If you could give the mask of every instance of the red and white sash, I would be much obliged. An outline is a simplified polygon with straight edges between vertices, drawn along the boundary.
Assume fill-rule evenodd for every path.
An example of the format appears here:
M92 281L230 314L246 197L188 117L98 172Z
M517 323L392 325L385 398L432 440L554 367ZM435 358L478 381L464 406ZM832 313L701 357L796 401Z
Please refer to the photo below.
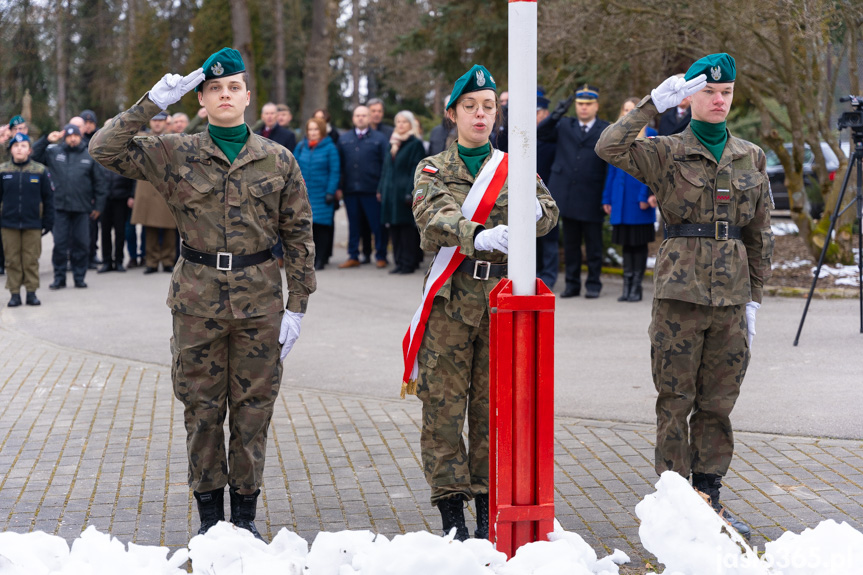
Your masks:
M418 372L417 357L435 295L446 282L465 258L458 246L441 248L435 257L425 285L421 303L414 315L403 341L403 347L405 371L403 376L402 397L407 393L414 393ZM491 157L477 176L461 208L465 218L483 225L488 218L508 175L508 155L498 150L493 150Z

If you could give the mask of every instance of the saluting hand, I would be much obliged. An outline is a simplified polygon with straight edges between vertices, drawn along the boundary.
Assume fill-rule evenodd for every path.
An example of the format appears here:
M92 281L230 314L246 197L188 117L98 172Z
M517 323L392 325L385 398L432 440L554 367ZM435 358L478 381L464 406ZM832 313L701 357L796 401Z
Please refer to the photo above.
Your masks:
M187 93L203 81L205 77L202 67L184 77L178 74L167 74L153 86L149 93L149 99L163 110L167 109L171 105L177 102Z
M668 78L655 89L651 91L651 98L658 112L662 113L670 108L678 106L684 99L699 91L705 87L707 82L705 73L687 81L683 78L672 76Z

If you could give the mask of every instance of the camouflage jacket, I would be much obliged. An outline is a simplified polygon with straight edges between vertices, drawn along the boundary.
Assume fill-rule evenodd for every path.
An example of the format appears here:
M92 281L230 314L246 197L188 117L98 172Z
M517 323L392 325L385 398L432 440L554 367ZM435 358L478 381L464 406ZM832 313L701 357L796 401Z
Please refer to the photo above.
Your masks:
M412 209L420 232L421 246L424 251L437 252L440 248L455 246L468 258L506 264L507 255L497 251L478 251L474 249L474 239L478 230L491 228L508 222L508 185L505 183L484 226L471 221L462 215L461 207L475 180L459 157L456 140L441 154L426 158L420 162L415 173L415 185ZM445 309L449 317L477 327L487 311L490 292L498 281L474 279L471 275L456 271L438 291L436 297L442 297L449 301ZM537 178L537 195L543 210L543 216L536 225L538 237L547 234L558 220L558 208L541 179ZM433 174L422 171L427 165L439 169Z
M229 252L235 255L247 255L270 249L280 238L285 249L285 267L289 294L287 310L305 313L309 295L316 287L312 233L312 215L300 169L292 154L280 145L252 133L232 165L206 132L155 136L136 136L140 129L161 109L145 96L128 110L120 114L93 136L90 145L91 155L105 167L123 176L150 182L166 200L175 219L183 241L191 248L208 253ZM200 317L225 319L254 317L278 312L281 308L282 288L280 271L276 259L231 271L222 271L180 258L172 276L167 303L172 310Z
M709 224L722 220L742 228L742 240L719 240L701 237L679 237L666 239L661 245L655 265L655 298L680 300L706 306L727 306L761 301L763 285L770 276L774 237L771 230L769 209L773 206L766 169L766 157L762 150L753 144L730 135L719 162L698 140L689 127L679 134L653 138L637 138L639 132L658 113L649 95L633 110L604 131L596 147L599 156L648 185L654 192L666 224Z

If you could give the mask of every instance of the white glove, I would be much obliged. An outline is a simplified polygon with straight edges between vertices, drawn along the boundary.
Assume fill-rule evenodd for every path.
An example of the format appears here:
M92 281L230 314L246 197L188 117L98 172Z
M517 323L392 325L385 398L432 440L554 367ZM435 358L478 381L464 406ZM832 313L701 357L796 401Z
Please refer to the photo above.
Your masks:
M153 86L149 93L150 100L156 104L160 109L165 110L171 105L177 102L188 92L194 88L206 78L201 67L188 75L184 77L178 74L167 74Z
M702 74L688 81L683 78L672 76L668 78L657 87L651 91L651 98L658 112L661 113L673 107L677 106L686 98L699 91L705 87L707 83L705 74Z
M542 218L543 214L542 207L538 199L539 198L535 198L535 221L537 222Z
M279 342L282 346L280 354L280 361L284 361L285 358L291 350L294 344L300 335L301 321L304 316L304 313L298 313L285 310L280 329Z
M508 225L499 225L489 230L483 230L477 235L474 241L474 246L476 250L487 251L497 250L503 253L508 253Z
M746 304L745 313L747 322L748 340L749 346L751 350L753 340L756 333L755 327L756 325L756 311L760 308L760 304L756 302L749 302Z

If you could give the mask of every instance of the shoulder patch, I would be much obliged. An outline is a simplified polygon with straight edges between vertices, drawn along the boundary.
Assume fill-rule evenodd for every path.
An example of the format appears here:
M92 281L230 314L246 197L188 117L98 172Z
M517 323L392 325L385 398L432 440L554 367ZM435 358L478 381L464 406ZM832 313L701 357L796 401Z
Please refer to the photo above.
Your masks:
M428 183L424 183L419 185L416 189L414 193L414 203L418 202L424 199L428 191L428 187L429 187Z
M423 168L422 172L431 174L435 174L439 172L439 169L433 166L429 165L428 165Z

